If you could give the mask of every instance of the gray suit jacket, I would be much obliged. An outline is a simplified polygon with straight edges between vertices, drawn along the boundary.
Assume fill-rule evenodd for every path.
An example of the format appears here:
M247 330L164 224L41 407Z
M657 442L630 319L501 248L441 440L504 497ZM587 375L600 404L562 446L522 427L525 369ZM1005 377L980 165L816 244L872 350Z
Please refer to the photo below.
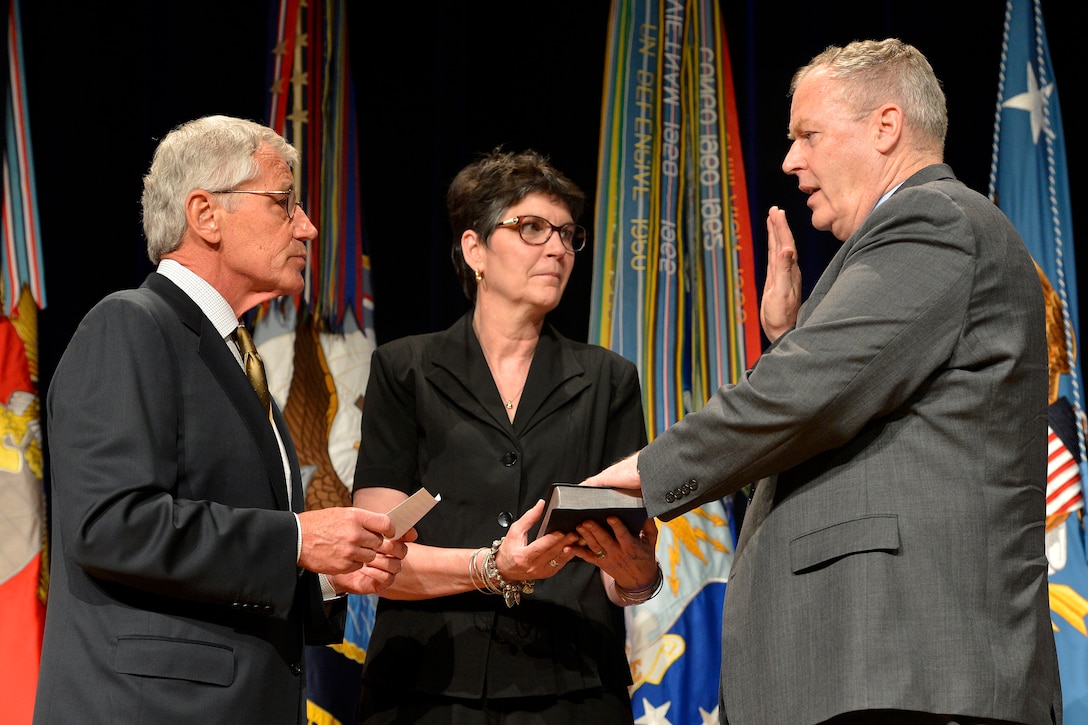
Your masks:
M1060 688L1049 613L1044 533L1047 402L1047 365L1042 290L1028 253L1015 230L991 202L962 185L944 164L923 168L877 208L834 257L800 311L796 327L782 336L738 384L721 388L702 410L689 415L658 438L640 455L639 465L648 511L666 520L765 477L756 489L743 525L726 595L722 652L722 720L733 725L818 723L841 712L884 708L958 714L1028 723L1060 722Z
M81 323L61 360L47 394L48 449L51 460L51 584L34 723L113 722L185 724L222 722L305 723L303 643L307 624L318 640L336 639L341 632L326 619L316 576L296 567L297 526L289 509L283 465L272 428L236 359L201 310L170 281L153 273L142 288L112 294L97 305ZM278 408L274 414L288 450L296 509L303 504L297 457Z

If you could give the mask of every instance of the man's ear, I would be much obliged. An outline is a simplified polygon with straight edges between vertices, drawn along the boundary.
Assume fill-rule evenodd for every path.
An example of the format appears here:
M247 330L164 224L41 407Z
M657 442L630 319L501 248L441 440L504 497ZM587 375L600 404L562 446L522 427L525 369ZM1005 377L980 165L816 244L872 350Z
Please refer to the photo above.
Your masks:
M876 149L882 153L886 153L892 149L900 142L903 132L903 111L898 105L889 103L880 108L876 114L875 143Z
M201 189L191 191L186 199L185 210L187 225L195 234L209 244L217 244L220 238L219 219L219 212L222 208L212 197L210 193Z

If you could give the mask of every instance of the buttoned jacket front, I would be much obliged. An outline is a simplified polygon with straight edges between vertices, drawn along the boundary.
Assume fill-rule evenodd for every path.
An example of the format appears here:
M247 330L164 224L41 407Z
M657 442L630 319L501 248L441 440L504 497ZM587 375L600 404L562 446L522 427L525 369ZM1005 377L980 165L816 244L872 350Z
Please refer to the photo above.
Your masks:
M375 351L366 396L355 485L394 488L410 494L422 486L443 499L418 525L419 543L441 547L486 547L506 534L508 525L547 495L552 482L578 482L638 448L646 441L637 371L632 363L605 349L568 340L545 324L513 424L496 388L471 325L471 312L446 331L389 342ZM575 560L554 578L537 583L536 591L508 610L501 597L476 592L415 602L380 600L364 674L367 686L388 685L467 698L542 695L631 682L624 651L623 610L608 602L597 568Z
M638 461L648 512L668 519L760 479L742 527L725 599L722 653L722 713L731 725L814 724L846 711L897 709L1046 724L1062 710L1049 612L1044 527L1048 374L1042 289L1030 258L1017 232L989 200L958 182L947 165L936 164L918 171L872 213L836 253L799 312L795 327L780 337L740 382L719 390L701 410L687 416L647 446Z
M303 641L326 642L342 639L342 623L327 620L316 575L297 568L298 527L289 505L283 460L271 425L238 361L200 308L170 280L153 272L141 288L111 294L86 315L60 362L48 392L52 501L51 583L35 718L36 725L66 722L153 722L161 725L245 721L286 725L306 722ZM299 464L281 412L274 405L274 419L286 446L296 511L303 505Z

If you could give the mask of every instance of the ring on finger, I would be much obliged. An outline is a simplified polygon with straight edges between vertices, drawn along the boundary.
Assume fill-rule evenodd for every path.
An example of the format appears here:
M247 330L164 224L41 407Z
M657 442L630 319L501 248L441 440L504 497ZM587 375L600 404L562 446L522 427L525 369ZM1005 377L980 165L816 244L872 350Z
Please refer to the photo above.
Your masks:
M603 550L596 552L597 559L601 559L605 558L606 554L607 553Z
M551 567L558 567L559 563L554 559L552 559L548 562Z

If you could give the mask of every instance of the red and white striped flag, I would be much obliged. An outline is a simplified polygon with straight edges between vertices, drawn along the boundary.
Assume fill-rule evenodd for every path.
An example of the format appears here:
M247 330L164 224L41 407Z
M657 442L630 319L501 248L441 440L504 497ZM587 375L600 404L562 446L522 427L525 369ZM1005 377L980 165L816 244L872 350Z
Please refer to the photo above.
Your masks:
M20 0L0 4L0 14L6 19L2 48L4 93L0 113L6 137L0 157L0 368L0 613L0 700L3 704L4 722L19 725L31 723L39 666L48 582L44 526L43 457L38 394L37 311L46 305L32 152L25 90L21 41Z
M1078 463L1063 440L1053 428L1048 426L1048 454L1047 469L1046 514L1049 517L1060 514L1068 514L1083 508L1084 502L1082 482Z

